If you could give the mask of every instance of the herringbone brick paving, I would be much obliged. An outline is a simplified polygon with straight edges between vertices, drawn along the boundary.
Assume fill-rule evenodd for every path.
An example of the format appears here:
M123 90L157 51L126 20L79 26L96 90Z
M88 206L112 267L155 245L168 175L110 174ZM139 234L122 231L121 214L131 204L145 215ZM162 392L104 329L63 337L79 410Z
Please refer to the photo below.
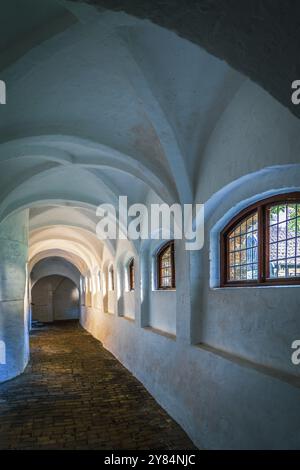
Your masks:
M182 430L155 401L142 385L96 340L75 322L61 322L33 331L31 338L31 361L23 374L15 379L0 385L0 449L155 449L159 450L194 449L193 444Z

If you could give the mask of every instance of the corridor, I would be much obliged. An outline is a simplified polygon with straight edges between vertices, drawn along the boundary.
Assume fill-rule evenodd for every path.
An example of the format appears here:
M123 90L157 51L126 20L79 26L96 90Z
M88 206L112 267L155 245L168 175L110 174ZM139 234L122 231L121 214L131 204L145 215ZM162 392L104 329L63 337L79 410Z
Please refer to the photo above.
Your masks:
M33 330L31 336L31 360L23 375L0 385L0 449L6 449L194 449L193 445L182 430L155 401L144 388L100 343L73 321L55 323Z
M159 450L189 449L226 450L300 449L300 314L300 0L236 0L1 0L0 31L0 449L48 449ZM30 332L32 322L42 325Z

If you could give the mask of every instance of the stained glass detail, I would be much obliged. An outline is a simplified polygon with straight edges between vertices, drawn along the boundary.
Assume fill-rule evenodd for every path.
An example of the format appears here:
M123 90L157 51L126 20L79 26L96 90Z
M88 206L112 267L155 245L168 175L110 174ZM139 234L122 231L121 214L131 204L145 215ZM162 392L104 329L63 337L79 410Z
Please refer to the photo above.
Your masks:
M174 244L170 242L166 247L159 255L159 288L175 288L175 279L174 256Z
M258 280L258 214L256 212L241 221L228 236L228 277L229 281L241 281Z

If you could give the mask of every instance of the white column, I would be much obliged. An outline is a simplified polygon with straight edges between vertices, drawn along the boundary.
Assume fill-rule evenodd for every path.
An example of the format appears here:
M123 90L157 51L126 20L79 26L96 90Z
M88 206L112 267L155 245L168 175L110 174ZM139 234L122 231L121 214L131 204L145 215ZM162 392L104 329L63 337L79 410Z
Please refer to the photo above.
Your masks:
M0 382L14 377L23 371L28 361L29 355L29 327L28 323L29 307L26 297L26 291L28 288L28 276L26 272L26 266L28 254L28 233L29 213L28 209L12 215L0 224L0 339L5 345L5 361L0 361L5 363L0 364Z

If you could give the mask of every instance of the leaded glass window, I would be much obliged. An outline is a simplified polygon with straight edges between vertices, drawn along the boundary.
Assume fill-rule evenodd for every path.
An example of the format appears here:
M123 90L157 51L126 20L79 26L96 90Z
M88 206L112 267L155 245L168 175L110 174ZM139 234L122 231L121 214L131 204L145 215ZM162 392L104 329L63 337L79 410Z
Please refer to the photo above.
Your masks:
M300 193L290 193L290 194L274 196L254 204L240 213L226 226L221 235L221 286L231 285L284 284L300 284Z
M175 288L175 273L174 250L174 240L165 244L158 254L158 289L170 289Z

